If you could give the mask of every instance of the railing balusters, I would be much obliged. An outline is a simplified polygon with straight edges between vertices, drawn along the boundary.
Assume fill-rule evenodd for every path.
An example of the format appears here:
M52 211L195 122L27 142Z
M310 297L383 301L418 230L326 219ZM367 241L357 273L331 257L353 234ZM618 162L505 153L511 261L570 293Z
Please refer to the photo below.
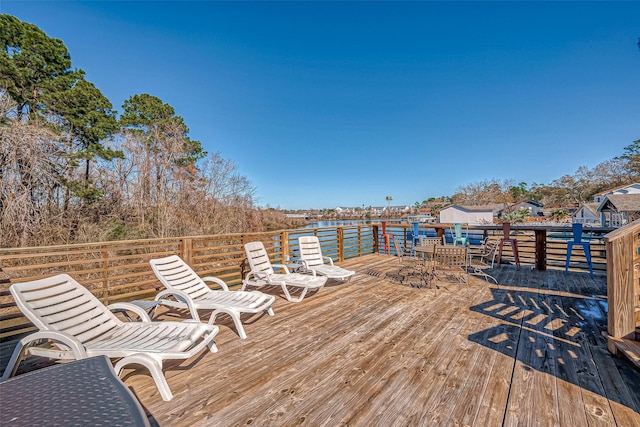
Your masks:
M278 262L286 262L286 256L292 256L297 245L296 234L312 234L323 237L321 243L327 247L328 255L341 262L349 258L380 252L381 233L379 224L363 224L358 225L323 228L316 228L254 233L240 233L172 238L145 239L29 248L0 248L0 264L6 277L12 282L42 278L63 272L69 273L90 289L106 303L154 297L158 283L148 265L148 259L177 253L200 274L219 276L233 287L240 286L243 273L244 243L256 240L263 241L269 252L274 255L274 246L278 244ZM533 264L535 248L545 255L543 264L540 257L534 259L539 267L543 265L562 268L567 245L560 241L556 244L548 243L542 252L538 243L534 248L533 241L528 244L525 238L520 251L521 258ZM28 321L22 317L10 296L4 296L2 301L7 309L0 317L0 338L15 335L29 327ZM592 254L601 271L605 259L603 245L593 244ZM407 224L393 224L389 230L406 238ZM448 224L427 224L428 228L435 228L438 236L442 236ZM486 235L499 227L469 227L483 230ZM529 230L534 227L522 227Z

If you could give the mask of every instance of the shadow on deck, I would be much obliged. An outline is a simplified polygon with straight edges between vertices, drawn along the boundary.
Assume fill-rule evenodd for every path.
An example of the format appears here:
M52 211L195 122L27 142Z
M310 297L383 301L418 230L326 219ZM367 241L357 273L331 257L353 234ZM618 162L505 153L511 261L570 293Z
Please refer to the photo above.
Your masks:
M366 255L340 264L358 272L349 283L331 282L296 305L283 299L276 289L275 317L262 316L244 323L248 338L240 341L229 318L219 316L218 353L204 353L184 363L166 363L165 374L175 397L171 402L162 402L152 380L144 372L128 370L123 378L144 405L154 423L173 426L308 425L406 426L411 425L640 425L640 374L626 360L615 358L607 350L602 331L606 330L606 287L604 278L552 270L540 273L527 267L504 266L491 271L498 281L497 286L473 277L468 287L443 286L441 290L411 288L390 280L399 268L397 260L387 255ZM159 319L173 318L172 313L161 313Z

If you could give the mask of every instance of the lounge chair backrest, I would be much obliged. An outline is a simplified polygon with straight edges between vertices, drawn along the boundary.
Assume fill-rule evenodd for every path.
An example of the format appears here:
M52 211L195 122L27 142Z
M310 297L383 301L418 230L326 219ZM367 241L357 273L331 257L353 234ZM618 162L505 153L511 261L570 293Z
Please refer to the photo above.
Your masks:
M324 264L321 248L318 238L315 236L302 236L298 238L299 242L300 259L306 261L308 266L311 267Z
M245 246L245 250L251 271L255 273L262 273L266 275L270 275L275 274L267 252L262 242L256 242L250 242L244 245Z
M18 307L39 330L51 330L67 333L77 338L80 342L85 343L123 323L87 289L67 274L61 274L55 276L33 281L13 284L10 289Z
M174 289L182 291L189 295L194 301L211 292L211 290L201 278L177 255L173 255L167 257L149 260L151 267L158 278L167 289Z

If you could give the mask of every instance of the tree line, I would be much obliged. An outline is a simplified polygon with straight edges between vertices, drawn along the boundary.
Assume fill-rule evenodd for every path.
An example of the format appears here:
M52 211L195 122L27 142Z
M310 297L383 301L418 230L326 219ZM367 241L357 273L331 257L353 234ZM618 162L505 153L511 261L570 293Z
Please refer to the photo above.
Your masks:
M592 168L584 166L579 167L575 173L564 175L554 180L549 184L533 184L529 186L526 182L516 183L512 180L486 180L461 186L450 199L452 203L471 205L502 204L506 206L529 200L541 202L546 208L555 209L562 209L578 207L582 204L592 202L595 194L615 188L634 183L640 181L640 139L624 148L623 154L610 160L605 161Z
M63 41L48 36L39 27L3 13L0 17L0 168L0 247L18 247L65 243L267 230L297 226L276 209L259 209L255 204L255 188L249 180L238 172L237 165L217 153L206 153L200 142L189 137L189 128L171 106L151 94L135 94L125 101L120 114L95 85L87 79L84 70L72 68L71 57Z

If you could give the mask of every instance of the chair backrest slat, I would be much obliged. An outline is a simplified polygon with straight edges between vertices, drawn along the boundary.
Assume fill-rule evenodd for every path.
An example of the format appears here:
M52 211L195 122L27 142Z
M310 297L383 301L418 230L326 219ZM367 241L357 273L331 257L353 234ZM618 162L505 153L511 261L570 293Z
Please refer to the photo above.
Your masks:
M28 282L13 284L10 289L18 307L35 326L42 330L54 330L71 334L83 342L116 327L122 323L119 319L104 306L90 291L66 274L63 274Z
M245 250L250 267L251 270L257 273L262 273L266 275L270 275L275 274L267 252L262 242L250 242L245 245Z
M435 249L435 259L436 263L445 266L453 267L466 265L466 254L467 250L466 247L460 246L437 246Z
M306 261L307 265L311 267L324 264L321 248L318 238L315 236L302 236L298 238L299 244L300 259Z
M433 237L422 237L421 240L421 246L426 247L428 248L428 252L432 254L434 253L436 245L437 246L443 245L442 244L442 240L441 238Z
M158 278L167 289L174 289L182 291L187 294L194 300L201 298L212 291L200 277L195 272L192 268L177 255L172 255L167 257L149 260L151 267Z

